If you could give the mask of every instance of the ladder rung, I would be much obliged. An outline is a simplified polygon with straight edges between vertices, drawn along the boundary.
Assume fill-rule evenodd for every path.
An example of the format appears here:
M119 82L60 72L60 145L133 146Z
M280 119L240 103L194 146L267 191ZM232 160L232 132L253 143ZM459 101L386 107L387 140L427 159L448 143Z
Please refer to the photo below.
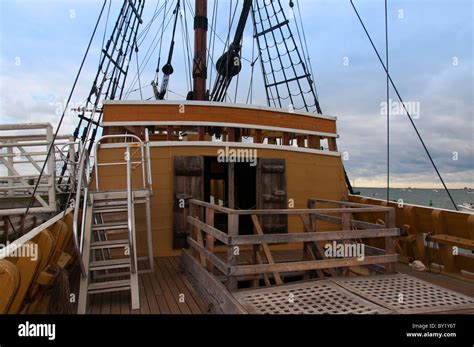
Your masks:
M88 289L88 293L91 294L106 292L114 291L118 291L129 290L130 288L130 279L125 279L127 280L120 280L104 282L98 282L89 284Z
M118 223L106 223L93 225L92 230L96 231L97 230L109 230L124 229L128 229L128 223L120 222Z
M117 207L112 205L111 208L107 208L105 207L101 208L97 208L93 210L94 215L95 214L104 213L112 213L123 212L127 212L128 210L126 207L122 208L117 208ZM120 204L119 206L121 206Z
M281 81L266 85L266 87L271 87L286 83L294 81L301 79L310 77L310 74L307 74L299 76L293 78Z
M262 35L264 35L270 32L283 26L288 24L289 22L290 21L286 20L282 22L261 32L254 35L254 38L256 38Z
M128 258L120 258L118 259L104 260L92 262L90 263L89 270L92 271L106 270L113 269L125 268L130 267L130 259Z
M114 248L118 248L125 247L129 246L129 241L126 239L120 239L116 240L112 240L93 242L92 241L90 249L99 249Z

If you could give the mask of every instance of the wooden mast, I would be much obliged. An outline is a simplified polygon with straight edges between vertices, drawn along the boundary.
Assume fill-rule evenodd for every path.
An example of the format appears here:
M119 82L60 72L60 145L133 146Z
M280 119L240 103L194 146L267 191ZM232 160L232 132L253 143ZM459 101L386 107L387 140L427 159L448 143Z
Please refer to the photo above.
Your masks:
M206 89L207 69L206 62L207 40L207 30L208 26L207 9L207 0L195 0L194 36L194 49L193 72L193 100L207 100Z

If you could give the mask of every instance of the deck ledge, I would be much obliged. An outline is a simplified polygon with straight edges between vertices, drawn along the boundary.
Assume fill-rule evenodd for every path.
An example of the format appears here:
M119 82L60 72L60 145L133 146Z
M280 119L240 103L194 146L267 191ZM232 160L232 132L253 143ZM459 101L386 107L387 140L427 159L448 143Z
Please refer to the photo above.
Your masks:
M313 154L340 157L342 153L336 152L307 148L296 147L283 145L278 145L258 144L252 143L230 142L221 142L199 141L155 141L150 143L150 147L218 147L222 148L229 147L243 148L262 149L278 150ZM122 148L124 143L105 143L101 144L101 148Z

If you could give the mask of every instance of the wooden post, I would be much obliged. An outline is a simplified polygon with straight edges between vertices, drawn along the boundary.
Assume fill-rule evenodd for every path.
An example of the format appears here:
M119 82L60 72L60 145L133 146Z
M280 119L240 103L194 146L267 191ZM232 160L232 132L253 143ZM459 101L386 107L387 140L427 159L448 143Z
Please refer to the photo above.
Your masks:
M171 126L167 126L167 139L168 141L172 141L173 139L173 127Z
M206 208L206 224L210 226L214 226L214 209L210 208ZM206 234L206 245L209 252L213 253L214 251L214 244L215 240L213 236L209 234ZM209 272L213 273L214 269L213 263L207 262L207 268Z
M256 139L255 143L262 143L263 141L262 131L261 129L257 129L255 132L256 136L255 135Z
M235 134L235 129L233 128L228 128L228 142L234 142L236 141Z
M444 267L444 272L449 273L461 273L457 266L455 262L454 254L452 245L446 244L439 242L438 244L440 256ZM439 210L433 210L431 214L434 231L434 235L446 234L444 224L444 215L443 211Z
M394 228L396 227L396 223L395 212L394 208L390 208L390 210L386 212L385 213L385 227L388 228ZM388 255L397 253L396 252L396 246L395 239L392 237L385 237L385 245L386 253L384 253ZM389 263L385 264L385 269L387 273L394 273L395 271L395 264L393 263Z
M284 132L283 135L283 145L288 145L290 144L290 140L289 133Z
M235 184L234 180L235 172L235 163L228 163L228 183L227 181L228 187L228 207L232 209L236 208L235 207Z
M335 153L338 149L337 148L336 138L332 137L330 138L328 138L328 143L329 151L334 151Z
M199 126L198 129L198 140L200 141L204 141L205 137L205 127L201 126Z
M228 236L237 236L239 232L239 224L238 215L228 214ZM227 266L229 267L237 265L237 253L241 252L238 248L234 248L234 246L231 242L228 246L227 259ZM229 291L235 291L237 288L237 279L233 276L227 275L227 287Z

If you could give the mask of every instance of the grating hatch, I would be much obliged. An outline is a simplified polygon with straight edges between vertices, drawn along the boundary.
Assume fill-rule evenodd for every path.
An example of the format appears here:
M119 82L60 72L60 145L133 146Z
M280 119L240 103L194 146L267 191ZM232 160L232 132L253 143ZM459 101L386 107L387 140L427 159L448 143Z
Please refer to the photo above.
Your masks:
M392 275L382 275L370 277L353 277L332 279L330 280L351 292L398 313L408 314L413 313L425 313L445 311L451 311L463 309L474 309L474 298L428 283L408 275L398 274Z
M234 296L239 302L249 313L256 314L370 314L389 313L389 310L368 301L353 294L334 283L327 280L321 280L296 284L292 284L260 289L249 290L233 293Z

